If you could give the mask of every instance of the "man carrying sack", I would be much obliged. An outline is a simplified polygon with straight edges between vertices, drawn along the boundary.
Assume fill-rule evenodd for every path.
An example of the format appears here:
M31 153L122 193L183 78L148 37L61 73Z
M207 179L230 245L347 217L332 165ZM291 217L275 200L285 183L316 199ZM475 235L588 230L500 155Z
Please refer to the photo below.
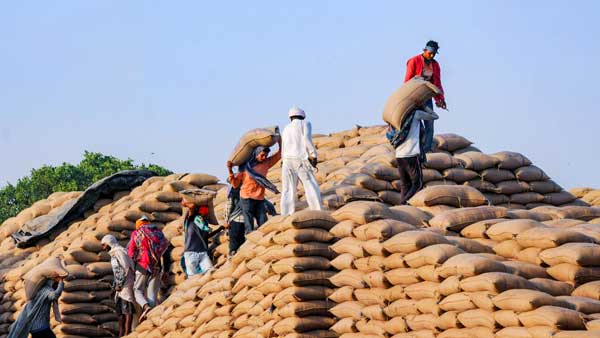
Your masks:
M30 333L32 338L55 338L56 336L51 329L50 322L50 312L52 307L56 322L62 322L58 305L58 300L64 288L64 279L68 274L62 261L57 258L51 257L43 263L34 268L24 276L24 285L28 301L17 319L10 328L7 338L27 338Z
M255 147L248 161L239 166L237 175L233 173L233 161L227 161L228 179L232 186L240 189L240 205L243 213L246 231L249 232L259 227L267 221L267 216L265 204L265 188L276 194L279 192L276 186L266 178L269 169L275 165L281 158L281 138L277 138L277 143L280 149L269 158L270 148L261 146ZM256 228L255 224L256 219Z
M417 192L421 189L423 183L421 165L421 161L425 156L424 145L426 141L425 129L422 122L435 120L439 116L429 108L425 108L425 111L420 109L414 110L407 115L400 129L394 129L391 125L386 136L395 150L395 155L400 176L399 184L394 183L394 188L401 193L401 200L400 204L404 204Z
M182 258L182 267L188 278L195 275L204 273L212 268L211 256L209 252L208 243L210 230L209 226L210 216L210 206L205 204L197 206L193 201L188 200L184 197L182 201L182 205L185 209L183 216L184 224L184 252ZM210 223L216 223L214 220Z
M321 197L318 183L315 177L313 169L317 163L317 152L312 140L312 128L311 123L305 120L306 116L305 112L301 108L294 107L289 110L288 115L291 121L284 129L282 135L282 178L281 215L288 215L295 212L295 204L297 197L297 190L298 178L302 182L305 192L307 202L310 210L322 210Z
M439 63L433 58L438 54L439 46L437 42L432 40L427 42L425 47L422 53L409 59L407 62L407 68L405 78L405 83L416 77L420 77L436 86L440 91L440 93L434 97L436 104L436 106L442 109L447 109L441 81L441 72ZM434 120L424 120L425 132L424 152L426 153L431 151L433 146L434 126ZM433 110L433 105L432 100L427 100L424 105L432 110Z
M164 255L169 243L160 229L153 225L146 216L143 216L136 221L136 230L132 233L130 241L128 245L128 255L133 260L135 269L134 296L136 301L142 308L142 313L140 317L140 322L144 320L151 308L157 305L158 294L162 275Z

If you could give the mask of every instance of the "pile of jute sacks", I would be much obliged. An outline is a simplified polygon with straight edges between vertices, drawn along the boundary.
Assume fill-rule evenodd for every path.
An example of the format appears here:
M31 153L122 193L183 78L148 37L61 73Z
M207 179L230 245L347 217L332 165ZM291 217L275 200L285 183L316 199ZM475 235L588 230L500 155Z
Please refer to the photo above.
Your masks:
M586 188L575 188L570 190L571 193L578 198L592 206L600 206L600 189Z
M24 277L28 271L43 264L49 257L60 257L69 275L65 283L64 291L60 299L60 306L63 323L52 322L56 335L64 337L110 337L118 334L118 324L111 295L112 273L109 255L103 251L100 241L107 234L115 235L121 245L126 246L135 227L135 221L144 215L161 228L171 243L170 258L169 285L164 285L163 298L169 295L172 287L186 279L179 263L183 250L181 198L195 198L183 192L209 191L213 193L223 187L214 176L203 174L176 174L165 177L152 177L133 190L117 192L112 196L98 200L92 209L86 212L85 219L73 222L67 228L54 231L48 239L43 239L34 247L23 249L16 248L10 237L4 238L0 246L2 250L0 268L0 337L4 337L27 300L24 284ZM77 197L77 193L51 195L48 201L51 206L49 213L70 199ZM28 217L44 200L23 211L27 216L18 215L16 219ZM58 197L63 203L55 202Z
M328 231L338 222L326 211L313 211L305 210L287 217L277 216L249 235L237 254L220 267L202 276L195 276L179 285L167 300L148 314L148 319L137 327L131 337L269 337L274 335L294 337L304 336L323 337L335 336L328 330L336 322L329 310L335 304L327 298L333 294L333 286L329 279L335 275L330 263L335 254L329 246L335 237Z
M434 152L428 153L423 174L424 186L445 185L464 185L473 187L484 193L490 204L502 206L513 209L530 209L544 205L553 205L584 204L572 194L564 190L547 176L543 170L533 165L527 157L519 153L504 151L489 155L472 146L472 142L461 136L454 134L436 135ZM386 126L360 127L326 136L315 136L314 142L319 151L319 162L316 176L321 187L324 205L337 209L352 200L376 200L395 205L400 198L400 194L392 188L391 183L399 179L393 150L385 137ZM280 170L274 167L267 176L274 182L280 182ZM271 196L277 202L279 196Z
M536 211L510 209L494 206L468 207L444 211L435 216L424 207L393 206L371 201L355 201L333 212L301 211L287 217L275 217L250 235L240 250L223 265L203 276L196 276L178 285L168 299L149 314L149 320L141 324L131 336L136 337L485 337L595 337L600 333L600 244L600 229L588 221L598 221L600 209L580 206L554 207Z

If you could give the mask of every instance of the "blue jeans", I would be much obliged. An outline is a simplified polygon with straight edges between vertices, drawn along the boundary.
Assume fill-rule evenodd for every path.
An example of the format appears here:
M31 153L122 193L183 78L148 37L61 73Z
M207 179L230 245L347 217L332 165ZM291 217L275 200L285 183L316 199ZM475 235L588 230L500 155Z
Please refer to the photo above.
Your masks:
M245 232L248 233L255 230L267 221L267 217L264 200L259 200L240 198L240 206L242 210L244 216L245 226ZM254 222L256 218L256 228Z
M434 132L434 120L424 120L425 135L424 148L422 152L427 153L432 151ZM433 110L433 99L431 99L425 103L425 105Z

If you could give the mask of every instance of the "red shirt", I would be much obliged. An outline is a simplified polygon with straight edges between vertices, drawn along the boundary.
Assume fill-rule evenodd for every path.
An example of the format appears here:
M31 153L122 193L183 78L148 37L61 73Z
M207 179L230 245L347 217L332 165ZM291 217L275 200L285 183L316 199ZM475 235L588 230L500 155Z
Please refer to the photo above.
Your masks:
M163 235L161 230L151 225L145 225L132 233L130 241L128 245L128 254L136 264L145 270L151 273L155 273L159 271L160 265L160 259L167 248L169 243ZM153 258L153 255L158 256Z
M404 83L410 80L416 76L421 76L425 65L425 61L423 56L420 54L411 58L407 62L407 69ZM434 98L437 103L444 100L444 93L441 81L440 73L441 73L439 64L436 60L432 60L431 65L433 69L433 75L430 82L439 88L442 93Z

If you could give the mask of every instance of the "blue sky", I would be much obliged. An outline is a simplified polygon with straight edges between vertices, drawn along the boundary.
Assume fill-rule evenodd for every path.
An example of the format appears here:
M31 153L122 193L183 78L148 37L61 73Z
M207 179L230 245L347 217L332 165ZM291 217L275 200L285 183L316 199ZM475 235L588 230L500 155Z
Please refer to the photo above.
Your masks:
M297 104L306 110L316 132L333 132L357 125L381 124L381 112L387 96L403 82L406 59L418 53L429 38L439 41L441 48L438 57L450 112L441 111L436 132L454 132L466 136L485 152L512 150L524 153L565 188L600 185L598 82L600 69L596 63L600 49L598 45L600 3L593 1L310 1L294 2L272 1L207 2L195 1L9 1L0 3L0 153L4 159L0 169L0 183L14 182L39 165L80 161L84 150L97 151L142 162L154 162L179 172L208 172L224 177L226 159L241 133L251 128L286 123L287 108Z

